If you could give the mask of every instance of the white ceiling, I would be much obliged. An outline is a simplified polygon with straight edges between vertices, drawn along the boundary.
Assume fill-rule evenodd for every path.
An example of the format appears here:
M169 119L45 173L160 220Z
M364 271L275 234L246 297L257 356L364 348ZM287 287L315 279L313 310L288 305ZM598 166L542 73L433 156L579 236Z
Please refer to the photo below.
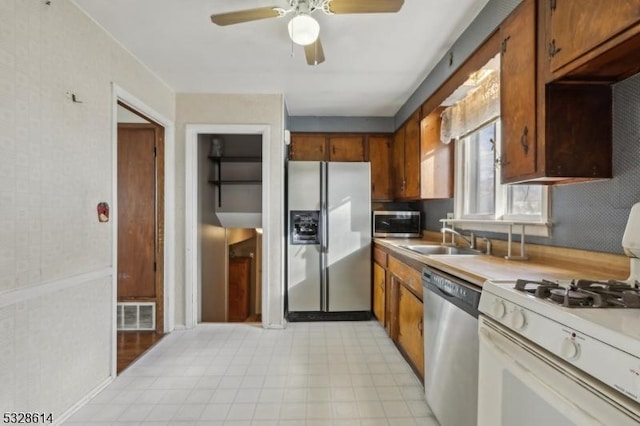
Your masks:
M222 27L210 23L210 14L270 6L287 7L287 0L74 0L81 8L178 93L205 93L284 94L289 113L293 116L394 116L453 43L489 0L407 0L398 14L325 15L322 11L315 11L314 16L319 22L326 61L318 66L307 66L302 46L292 45L287 32L287 18L276 18Z

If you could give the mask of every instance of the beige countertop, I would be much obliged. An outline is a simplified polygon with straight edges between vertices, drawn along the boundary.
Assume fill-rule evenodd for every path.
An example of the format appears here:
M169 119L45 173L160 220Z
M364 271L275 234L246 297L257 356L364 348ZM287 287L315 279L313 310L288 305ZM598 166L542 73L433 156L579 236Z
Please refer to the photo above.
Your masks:
M507 280L526 279L537 280L546 279L550 280L583 278L601 280L612 279L611 275L572 266L566 267L530 260L521 261L507 260L501 257L486 255L423 255L399 246L406 245L427 244L438 245L438 242L416 239L399 239L375 238L374 242L404 256L418 261L426 265L458 277L481 287L485 280Z

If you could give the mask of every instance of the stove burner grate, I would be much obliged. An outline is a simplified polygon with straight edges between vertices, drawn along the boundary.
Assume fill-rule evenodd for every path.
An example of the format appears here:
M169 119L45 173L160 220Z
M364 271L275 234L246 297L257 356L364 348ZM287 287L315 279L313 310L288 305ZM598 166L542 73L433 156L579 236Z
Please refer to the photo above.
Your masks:
M606 281L597 281L580 279L572 281L568 287L561 286L557 283L547 280L535 281L518 279L514 289L531 294L535 297L547 300L565 307L580 308L588 307L593 308L640 308L640 286L637 282L632 286L626 283L612 280Z

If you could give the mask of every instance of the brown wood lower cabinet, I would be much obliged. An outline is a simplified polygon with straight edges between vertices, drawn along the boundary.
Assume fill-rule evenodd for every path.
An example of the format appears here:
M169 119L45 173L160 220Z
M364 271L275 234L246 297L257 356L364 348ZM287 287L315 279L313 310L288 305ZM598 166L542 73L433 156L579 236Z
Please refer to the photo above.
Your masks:
M394 341L417 374L422 380L424 376L423 304L422 300L421 263L409 260L406 262L386 251L380 246L375 246L373 252L373 308L374 314L378 320L385 328L390 338Z
M228 271L229 275L228 306L228 322L240 322L244 321L248 318L249 314L251 259L250 257L231 257L229 261Z
M382 266L375 262L373 264L373 313L382 326L385 327L385 316L386 282L386 271Z
M397 343L402 348L414 367L422 378L424 377L424 351L423 328L423 303L404 285L399 285L398 316L398 336Z

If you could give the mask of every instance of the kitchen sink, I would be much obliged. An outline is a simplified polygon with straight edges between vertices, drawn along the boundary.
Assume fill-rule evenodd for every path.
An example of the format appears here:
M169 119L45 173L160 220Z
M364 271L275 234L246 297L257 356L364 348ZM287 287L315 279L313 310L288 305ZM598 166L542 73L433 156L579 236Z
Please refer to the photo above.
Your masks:
M482 252L477 250L468 248L460 247L437 245L400 245L400 247L422 254L427 255L475 255L482 254Z

